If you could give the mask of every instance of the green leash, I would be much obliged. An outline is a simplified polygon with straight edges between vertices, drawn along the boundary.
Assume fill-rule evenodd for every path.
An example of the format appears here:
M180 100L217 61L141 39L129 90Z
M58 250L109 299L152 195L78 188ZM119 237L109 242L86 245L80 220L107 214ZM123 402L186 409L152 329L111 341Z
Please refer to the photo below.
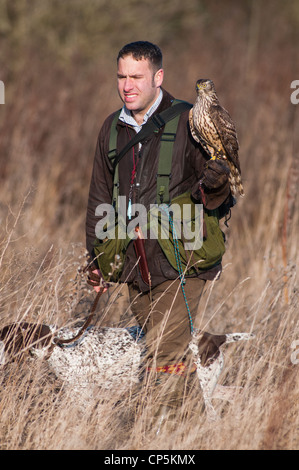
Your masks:
M188 302L185 290L185 287L186 281L184 273L181 262L180 255L178 240L177 234L175 228L171 215L168 209L169 205L164 204L160 206L167 214L172 231L173 235L174 245L174 247L176 262L179 274L181 288L186 306L190 323L191 335L194 331L193 322Z

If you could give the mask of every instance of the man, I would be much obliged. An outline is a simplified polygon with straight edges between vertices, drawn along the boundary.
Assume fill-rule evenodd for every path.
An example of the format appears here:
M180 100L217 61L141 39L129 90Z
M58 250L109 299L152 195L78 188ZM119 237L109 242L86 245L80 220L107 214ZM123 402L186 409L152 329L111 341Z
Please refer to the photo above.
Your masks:
M128 283L132 311L146 335L148 369L169 377L168 371L179 376L189 375L190 369L188 346L200 298L206 281L214 279L221 269L221 258L224 252L224 243L215 212L216 208L223 207L231 199L228 178L228 170L224 164L217 161L211 161L199 144L192 139L188 125L189 110L187 108L179 117L172 153L171 172L169 176L169 194L171 203L184 194L189 194L189 200L204 205L205 214L204 225L204 238L198 265L183 274L171 259L175 259L174 251L168 255L161 240L151 237L146 232L143 244L145 256L140 258L134 241L127 242L121 272L116 280ZM157 46L147 42L139 41L124 46L117 56L117 76L118 92L123 104L117 123L117 154L139 132L148 120L172 106L174 98L162 87L164 72L162 66L162 53ZM132 222L131 208L134 203L142 204L148 211L152 204L157 204L157 177L159 160L166 157L160 155L163 127L129 150L119 162L117 187L120 196L125 196L127 213L126 223ZM86 225L87 249L93 262L91 282L96 287L101 283L101 263L108 255L105 245L106 240L97 240L98 245L103 247L102 255L95 259L99 251L95 250L96 228L99 219L95 210L103 204L111 204L115 182L113 161L109 156L109 141L112 124L116 113L112 113L105 121L99 134L95 155L88 202ZM142 262L146 264L149 279L141 275ZM214 227L210 228L210 220Z

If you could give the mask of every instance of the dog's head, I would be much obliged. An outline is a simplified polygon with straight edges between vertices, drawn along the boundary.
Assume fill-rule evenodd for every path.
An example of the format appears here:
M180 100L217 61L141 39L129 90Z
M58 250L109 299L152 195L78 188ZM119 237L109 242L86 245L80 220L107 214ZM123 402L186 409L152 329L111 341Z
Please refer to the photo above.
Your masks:
M193 336L192 340L190 344L190 348L195 356L200 358L200 362L203 367L205 367L213 362L219 356L220 352L220 348L226 341L226 335L217 335L211 334L207 332L201 331L197 331Z
M235 333L219 335L215 335L201 330L195 330L191 341L189 346L192 351L194 355L200 359L200 364L204 367L208 366L215 361L218 357L220 353L220 348L223 344L235 342L243 340L249 340L254 339L255 335L251 333Z

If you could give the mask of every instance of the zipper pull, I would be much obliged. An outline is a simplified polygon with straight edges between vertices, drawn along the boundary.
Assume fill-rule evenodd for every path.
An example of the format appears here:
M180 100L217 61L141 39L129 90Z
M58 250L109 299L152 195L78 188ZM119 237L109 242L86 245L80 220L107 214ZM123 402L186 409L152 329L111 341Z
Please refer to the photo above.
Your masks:
M127 216L130 221L132 217L132 209L131 198L129 198L127 213Z

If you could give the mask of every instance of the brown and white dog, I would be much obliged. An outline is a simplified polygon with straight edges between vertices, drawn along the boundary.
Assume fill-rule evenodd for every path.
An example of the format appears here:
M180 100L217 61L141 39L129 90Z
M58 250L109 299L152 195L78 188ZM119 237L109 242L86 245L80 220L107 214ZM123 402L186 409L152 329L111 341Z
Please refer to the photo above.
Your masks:
M59 339L70 339L75 337L81 329L67 327L56 330L55 327L24 322L8 324L0 330L0 367L13 360L23 360L26 354L46 360L57 377L70 386L77 399L81 397L84 401L93 395L93 388L127 390L139 381L140 366L144 347L144 340L137 337L130 329L122 328L103 328L94 326L87 329L78 340L59 346ZM235 392L235 387L224 387L217 384L224 362L221 346L232 342L251 339L255 335L248 333L239 333L219 335L214 335L196 329L190 343L190 348L193 354L199 381L202 391L207 414L209 419L218 419L211 401L214 397L231 401Z

